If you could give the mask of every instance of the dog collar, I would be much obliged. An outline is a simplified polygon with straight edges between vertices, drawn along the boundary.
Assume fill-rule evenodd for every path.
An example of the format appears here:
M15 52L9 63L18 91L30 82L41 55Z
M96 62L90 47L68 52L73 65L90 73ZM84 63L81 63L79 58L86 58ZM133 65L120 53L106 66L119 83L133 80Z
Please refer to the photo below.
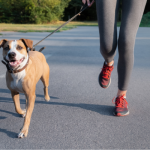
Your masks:
M6 60L6 58L4 58L5 61L2 60L2 62L4 65L6 65L7 70L9 73L17 73L20 72L26 68L29 62L29 57L27 62L26 65L22 68L18 70L17 70L18 67L15 70L12 69L9 64L8 61ZM5 61L6 61L6 62Z

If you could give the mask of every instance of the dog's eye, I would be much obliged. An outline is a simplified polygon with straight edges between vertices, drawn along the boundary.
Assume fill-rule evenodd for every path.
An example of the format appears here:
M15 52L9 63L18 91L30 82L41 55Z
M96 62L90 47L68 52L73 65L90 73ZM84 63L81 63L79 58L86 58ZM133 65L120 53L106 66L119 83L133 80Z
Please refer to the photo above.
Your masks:
M22 49L22 47L18 45L17 44L17 49L20 50Z
M3 49L7 51L8 49L9 51L9 44L8 46Z

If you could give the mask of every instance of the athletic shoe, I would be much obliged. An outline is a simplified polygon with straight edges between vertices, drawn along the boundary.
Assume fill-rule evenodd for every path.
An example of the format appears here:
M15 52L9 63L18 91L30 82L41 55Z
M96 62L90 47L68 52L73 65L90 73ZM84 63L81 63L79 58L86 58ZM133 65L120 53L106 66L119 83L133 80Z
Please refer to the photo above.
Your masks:
M111 82L111 77L110 79L111 73L113 70L114 66L113 65L111 66L106 65L104 61L104 64L101 72L99 76L99 83L102 88L108 88Z
M116 97L115 102L116 103L113 102L114 98L112 101L115 105L115 109L114 114L116 116L124 116L129 115L128 104L128 103L124 97L124 95L118 97Z

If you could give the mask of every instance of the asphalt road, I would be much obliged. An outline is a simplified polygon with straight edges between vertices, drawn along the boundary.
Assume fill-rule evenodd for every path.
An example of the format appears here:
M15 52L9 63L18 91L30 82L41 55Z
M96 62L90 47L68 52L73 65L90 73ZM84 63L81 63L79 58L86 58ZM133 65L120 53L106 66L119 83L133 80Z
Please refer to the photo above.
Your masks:
M127 100L129 104L130 115L125 117L114 117L112 114L114 107L112 100L116 95L117 89L117 65L118 53L115 58L115 68L112 74L112 83L108 89L101 89L98 83L98 76L104 61L99 51L99 38L98 27L79 27L74 29L55 34L44 41L40 45L36 47L37 51L41 46L46 46L46 48L43 52L51 69L49 93L51 98L51 102L45 102L43 95L43 86L41 81L38 82L36 92L37 95L34 110L32 116L28 137L23 139L18 139L17 136L23 124L23 119L15 111L14 105L9 91L6 86L5 79L5 74L6 70L4 65L0 62L0 149L44 149L48 148L55 149L139 149L150 148L150 64L150 28L139 28L136 40L135 51L135 62L127 95ZM26 38L34 40L34 44L47 35L49 33L22 33L8 32L1 36L0 39L13 39ZM21 107L25 109L25 99L24 95L20 95ZM2 59L2 53L1 51L0 59Z

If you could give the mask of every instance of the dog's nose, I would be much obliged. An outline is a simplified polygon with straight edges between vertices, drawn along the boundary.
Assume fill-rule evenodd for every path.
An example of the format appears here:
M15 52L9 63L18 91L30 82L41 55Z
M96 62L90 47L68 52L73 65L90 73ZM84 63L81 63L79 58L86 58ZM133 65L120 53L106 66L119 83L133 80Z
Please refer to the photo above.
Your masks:
M15 58L16 54L17 53L12 52L8 54L8 57L11 58Z

